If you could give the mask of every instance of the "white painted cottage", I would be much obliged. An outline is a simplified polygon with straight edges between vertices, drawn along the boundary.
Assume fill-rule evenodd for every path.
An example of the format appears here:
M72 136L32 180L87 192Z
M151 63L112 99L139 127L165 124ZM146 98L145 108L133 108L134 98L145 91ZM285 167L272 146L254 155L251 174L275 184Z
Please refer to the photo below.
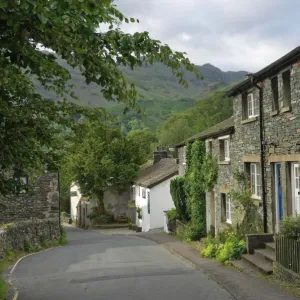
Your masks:
M170 192L170 183L172 179L178 176L178 165L175 159L171 158L161 158L167 155L159 156L158 152L154 153L154 164L141 170L133 186L133 198L134 198L136 207L141 209L140 217L139 219L137 213L136 224L144 232L159 228L163 229L165 221L165 212L175 207Z

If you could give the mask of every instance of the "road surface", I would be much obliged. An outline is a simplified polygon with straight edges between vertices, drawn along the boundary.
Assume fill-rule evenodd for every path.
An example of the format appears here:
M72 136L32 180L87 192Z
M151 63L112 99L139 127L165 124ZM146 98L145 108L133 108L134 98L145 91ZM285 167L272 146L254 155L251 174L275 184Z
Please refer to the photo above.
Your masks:
M67 228L67 234L69 243L65 246L52 249L26 257L18 264L12 275L12 282L19 292L18 300L49 300L63 300L67 299L74 300L84 299L88 300L99 299L107 300L111 299L116 300L158 300L162 299L179 300L192 300L196 299L215 300L227 300L232 298L228 292L223 289L215 282L199 271L195 270L160 246L149 240L133 236L114 236L92 231L85 231L73 228Z

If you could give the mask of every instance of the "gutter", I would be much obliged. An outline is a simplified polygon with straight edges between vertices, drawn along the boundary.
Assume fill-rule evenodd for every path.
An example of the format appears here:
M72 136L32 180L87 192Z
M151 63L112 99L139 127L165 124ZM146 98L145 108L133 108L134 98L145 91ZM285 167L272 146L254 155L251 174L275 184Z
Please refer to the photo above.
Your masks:
M267 206L266 192L265 185L265 167L264 169L265 153L264 141L263 126L263 88L256 83L255 81L254 83L254 77L252 77L251 80L259 91L259 122L260 150L260 156L261 176L262 197L263 207L263 221L264 233L268 233L268 225Z

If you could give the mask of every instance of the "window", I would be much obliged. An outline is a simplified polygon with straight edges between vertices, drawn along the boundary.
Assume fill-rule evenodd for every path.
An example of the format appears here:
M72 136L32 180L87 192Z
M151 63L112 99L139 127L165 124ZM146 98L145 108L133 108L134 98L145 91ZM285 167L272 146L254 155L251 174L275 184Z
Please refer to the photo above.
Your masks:
M212 150L213 144L212 140L207 140L206 143L206 153L211 154L212 154Z
M219 152L220 150L219 157L219 161L230 161L230 141L229 136L225 136L223 137L219 137Z
M70 194L71 197L77 196L77 191L71 191Z
M142 190L142 198L144 198L145 200L146 196L146 190L144 187Z
M186 158L187 146L184 146L183 149L183 163L185 166L186 162Z
M252 195L255 198L261 199L261 179L260 164L255 163L251 163L250 166L250 179Z
M229 196L221 192L221 198L222 208L221 206L222 221L231 224L232 222L232 202Z
M255 117L259 115L259 111L258 98L253 95L255 94L251 93L245 93L243 94L242 95L242 99L243 115L243 119L247 119Z
M278 99L279 95L278 90L278 77L276 76L271 79L272 96L272 109L273 111L278 110L279 106Z
M290 74L290 70L289 70L282 73L283 87L283 98L280 102L280 108L287 107L289 107L291 102L291 85L290 80L291 82Z

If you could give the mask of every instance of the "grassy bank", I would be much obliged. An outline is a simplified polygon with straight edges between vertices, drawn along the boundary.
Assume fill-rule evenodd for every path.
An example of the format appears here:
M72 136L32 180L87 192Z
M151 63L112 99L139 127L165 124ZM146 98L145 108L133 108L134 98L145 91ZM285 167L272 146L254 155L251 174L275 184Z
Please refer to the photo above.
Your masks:
M0 300L5 300L7 296L8 290L8 284L4 281L3 277L3 273L7 270L9 266L25 255L31 253L39 252L39 251L58 246L64 245L67 243L67 239L65 230L62 229L61 232L60 238L56 241L50 242L50 243L47 241L42 239L39 244L32 245L26 241L24 241L24 250L26 251L13 251L12 249L8 248L6 249L5 258L2 260L0 260Z

